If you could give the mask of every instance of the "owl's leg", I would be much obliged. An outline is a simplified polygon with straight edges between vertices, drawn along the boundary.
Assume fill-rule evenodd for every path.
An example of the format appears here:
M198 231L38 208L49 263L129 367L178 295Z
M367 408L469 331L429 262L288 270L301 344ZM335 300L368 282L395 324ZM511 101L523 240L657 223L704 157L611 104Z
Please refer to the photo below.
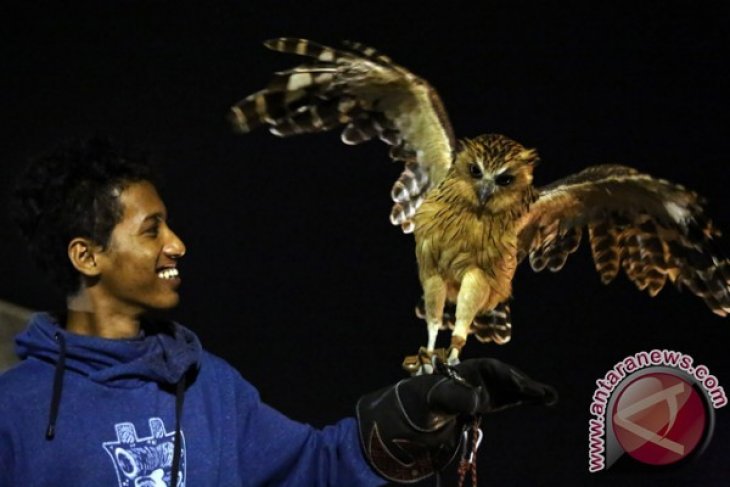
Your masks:
M477 268L471 268L465 274L462 280L457 299L456 314L456 319L454 328L451 339L451 346L448 358L449 364L458 363L458 358L461 350L465 344L470 327L476 315L483 307L487 301L490 293L490 288L486 279L483 271Z
M428 342L426 348L421 347L416 358L418 365L417 370L413 368L417 365L410 363L406 365L409 360L407 356L404 366L408 371L417 375L432 373L434 368L432 362L434 355L438 332L442 328L444 308L447 294L447 287L445 282L439 275L434 275L426 278L422 277L421 281L424 294L424 298L425 318L427 323L428 337Z
M428 332L428 341L427 350L432 353L435 348L438 332L441 328L443 323L443 315L447 292L446 282L439 275L435 275L428 278L423 281L424 300L427 326Z

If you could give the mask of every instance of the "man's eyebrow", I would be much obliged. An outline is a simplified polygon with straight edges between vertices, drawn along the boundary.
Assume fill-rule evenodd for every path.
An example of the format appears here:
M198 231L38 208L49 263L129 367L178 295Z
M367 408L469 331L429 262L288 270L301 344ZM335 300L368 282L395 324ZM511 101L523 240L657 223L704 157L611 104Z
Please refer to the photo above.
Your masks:
M145 217L142 223L152 220L159 222L163 221L167 218L166 217L165 213L161 212L156 212Z

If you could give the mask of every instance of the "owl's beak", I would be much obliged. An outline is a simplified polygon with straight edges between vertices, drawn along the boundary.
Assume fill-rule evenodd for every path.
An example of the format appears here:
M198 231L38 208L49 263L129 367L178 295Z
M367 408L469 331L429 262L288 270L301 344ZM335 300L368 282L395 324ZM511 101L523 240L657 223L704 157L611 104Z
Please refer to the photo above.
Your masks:
M490 198L494 192L494 185L487 183L483 183L478 186L477 191L477 195L480 203L483 207Z

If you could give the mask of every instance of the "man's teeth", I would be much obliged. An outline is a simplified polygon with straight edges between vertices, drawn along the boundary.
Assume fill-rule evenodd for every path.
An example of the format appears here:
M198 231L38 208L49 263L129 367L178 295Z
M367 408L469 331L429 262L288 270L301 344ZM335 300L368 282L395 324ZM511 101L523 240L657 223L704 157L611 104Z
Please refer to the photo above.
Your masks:
M162 279L173 279L178 277L179 273L178 269L174 268L167 268L169 269L164 269L158 272L158 277Z

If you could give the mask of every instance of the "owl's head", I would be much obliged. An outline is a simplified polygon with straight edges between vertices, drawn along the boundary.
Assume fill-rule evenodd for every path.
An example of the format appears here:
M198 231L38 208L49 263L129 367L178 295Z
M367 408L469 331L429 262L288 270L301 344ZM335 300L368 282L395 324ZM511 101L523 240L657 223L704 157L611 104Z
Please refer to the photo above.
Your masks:
M469 205L490 213L499 213L513 209L525 203L532 194L533 169L539 159L535 149L528 149L501 134L485 134L472 139L461 139L458 144L452 174L462 188L459 194L467 200Z

